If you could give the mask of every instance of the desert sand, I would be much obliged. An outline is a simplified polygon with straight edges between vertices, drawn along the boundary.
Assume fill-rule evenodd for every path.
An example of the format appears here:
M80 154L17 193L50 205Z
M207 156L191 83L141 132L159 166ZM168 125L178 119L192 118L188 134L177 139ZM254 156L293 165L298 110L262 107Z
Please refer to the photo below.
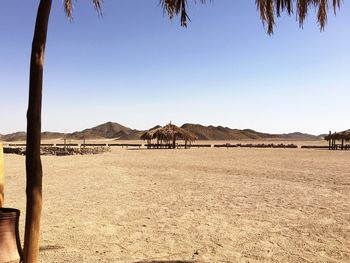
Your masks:
M212 149L146 150L114 149L109 153L90 156L42 157L44 170L44 199L40 262L149 262L163 260L176 260L202 262L350 262L350 152L319 150L285 149ZM21 209L20 231L23 236L25 201L25 181L24 156L5 155L6 186L5 205Z

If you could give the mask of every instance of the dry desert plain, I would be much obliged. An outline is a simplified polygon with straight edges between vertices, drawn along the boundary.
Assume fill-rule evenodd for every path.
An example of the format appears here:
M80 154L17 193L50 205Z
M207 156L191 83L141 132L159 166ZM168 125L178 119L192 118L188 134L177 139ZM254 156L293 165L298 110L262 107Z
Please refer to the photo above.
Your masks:
M40 262L151 262L176 260L194 262L350 262L350 151L307 150L301 149L254 149L240 148L172 150L119 149L101 155L59 157L43 156L44 178L44 204L43 211ZM23 236L25 201L25 179L24 156L5 155L6 188L5 205L21 209L20 231Z

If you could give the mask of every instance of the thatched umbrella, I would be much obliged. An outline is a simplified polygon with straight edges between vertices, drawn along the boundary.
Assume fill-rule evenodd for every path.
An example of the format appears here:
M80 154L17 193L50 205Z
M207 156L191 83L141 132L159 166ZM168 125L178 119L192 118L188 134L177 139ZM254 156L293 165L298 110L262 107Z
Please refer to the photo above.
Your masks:
M187 149L187 143L190 142L194 141L198 139L194 134L189 131L179 127L170 123L171 124L165 125L167 126L161 127L153 128L141 135L141 139L146 140L148 141L148 145L150 148L150 142L155 139L157 140L157 148L160 146L166 145L170 148L175 148L176 146L176 140L184 140L185 142L185 146Z
M344 138L346 141L350 141L350 129L346 131L345 130Z
M147 131L143 133L140 137L142 140L147 140L147 146L149 149L151 145L151 141L156 138L155 135L158 130L162 128L162 127L158 125L159 126L154 127ZM158 142L157 143L158 145Z
M350 141L350 129L348 130L347 130L340 132L331 133L325 137L325 140L329 141L330 140L340 140L344 139L346 141Z
M341 141L341 148L343 151L344 147L344 142L346 142L350 141L350 129L340 132L336 132L332 134L331 131L325 138L325 140L329 141L329 149L335 149L336 147L336 141Z

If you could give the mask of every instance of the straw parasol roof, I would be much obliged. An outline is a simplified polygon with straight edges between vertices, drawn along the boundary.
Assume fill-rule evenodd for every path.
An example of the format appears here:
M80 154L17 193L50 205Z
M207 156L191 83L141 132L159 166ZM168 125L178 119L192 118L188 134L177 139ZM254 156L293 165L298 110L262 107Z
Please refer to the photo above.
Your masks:
M156 138L156 136L155 135L158 130L162 128L161 126L157 126L153 128L152 128L149 130L143 133L140 137L142 140L151 140Z
M147 131L141 135L141 139L146 140L150 140L157 139L163 141L171 141L175 140L194 141L198 139L194 134L187 130L179 127L170 123L169 124L163 127L156 127L151 129Z
M342 140L344 139L346 141L350 141L350 129L348 130L346 130L341 132L330 134L325 137L325 140L329 141L332 140Z

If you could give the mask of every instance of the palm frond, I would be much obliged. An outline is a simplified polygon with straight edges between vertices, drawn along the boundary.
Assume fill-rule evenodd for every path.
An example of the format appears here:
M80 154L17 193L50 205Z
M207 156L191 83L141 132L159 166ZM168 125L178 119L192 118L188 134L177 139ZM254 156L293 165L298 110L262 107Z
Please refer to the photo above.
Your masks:
M188 15L187 10L187 0L160 0L160 3L163 9L168 15L171 20L176 15L180 15L180 20L181 26L186 27L187 27L187 21L191 21ZM206 3L206 0L198 0L198 2L202 3ZM197 2L196 0L193 0L193 2Z
M260 12L260 16L262 21L264 25L267 24L267 30L268 34L272 34L274 29L275 23L275 14L278 18L284 10L289 15L293 14L294 7L296 11L296 18L299 23L299 26L302 27L308 14L309 8L315 8L317 11L317 20L321 31L324 30L328 18L329 6L331 6L335 14L338 8L339 9L343 0L256 0L257 7Z
M102 15L102 10L103 0L92 0L94 6L97 12L101 17Z
M73 9L74 9L73 5L72 0L63 0L64 8L66 15L69 19L72 19L73 15ZM103 0L92 0L92 3L94 7L98 14L98 15L102 15L102 10Z
M73 7L72 0L64 0L64 8L66 16L70 19L72 19L73 11Z
M317 20L321 31L324 30L328 18L329 6L331 6L335 14L342 4L343 0L255 0L257 8L260 13L260 17L264 25L267 25L267 33L272 35L275 25L275 16L279 17L283 11L292 16L294 10L296 10L296 18L299 23L299 26L302 27L308 14L309 8L315 8L317 11ZM187 11L187 7L189 0L159 0L163 9L168 15L171 20L176 16L180 16L180 20L181 26L186 27L190 19ZM68 18L71 19L73 14L73 5L72 0L63 0L65 12ZM102 15L102 10L103 0L91 0L94 7L99 15ZM207 2L206 0L192 0L193 3L199 2L203 4Z

